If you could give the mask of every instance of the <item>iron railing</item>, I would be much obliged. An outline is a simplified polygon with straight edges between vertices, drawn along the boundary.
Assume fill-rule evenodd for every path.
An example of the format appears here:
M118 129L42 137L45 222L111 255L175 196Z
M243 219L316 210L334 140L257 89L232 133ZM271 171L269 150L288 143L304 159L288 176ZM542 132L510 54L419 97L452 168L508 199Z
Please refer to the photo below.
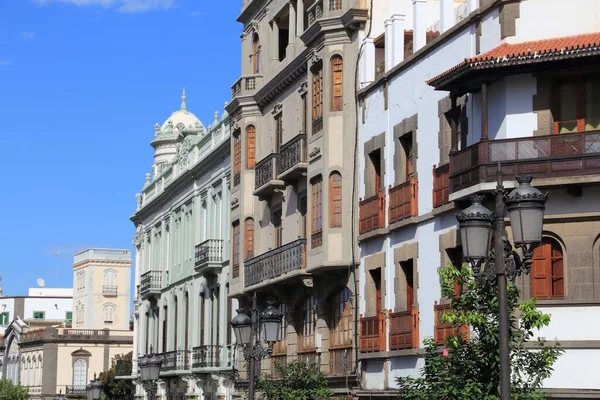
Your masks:
M263 186L272 180L276 179L278 172L278 165L279 153L272 153L255 164L255 190Z
M245 261L244 265L245 287L255 285L269 279L277 277L289 272L303 269L305 267L306 251L306 239L301 238L277 248Z
M307 134L299 134L286 143L280 148L279 167L279 174L282 174L300 163L307 163Z
M162 281L162 271L155 270L149 271L141 275L140 292L141 294L145 294L153 290L160 290L162 284L161 279Z
M208 239L196 246L195 251L195 266L198 267L204 265L208 263L221 263L223 260L223 240L219 239Z
M166 371L185 370L189 369L190 358L191 359L189 350L179 350L175 351L165 352L158 355L163 358L163 363L161 367L161 371Z
M227 367L231 365L231 361L227 356L229 352L227 348L219 345L204 345L202 346L194 347L192 354L192 368L216 368Z

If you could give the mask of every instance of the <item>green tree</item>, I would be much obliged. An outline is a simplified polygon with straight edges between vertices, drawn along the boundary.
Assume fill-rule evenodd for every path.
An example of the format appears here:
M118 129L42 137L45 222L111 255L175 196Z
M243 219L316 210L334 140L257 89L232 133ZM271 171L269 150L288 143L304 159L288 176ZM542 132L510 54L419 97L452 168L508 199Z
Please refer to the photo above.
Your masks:
M287 365L275 365L276 370L281 378L276 380L269 376L261 377L258 379L256 387L264 399L275 400L329 400L333 399L333 395L329 387L326 379L318 369L298 360Z
M402 377L397 379L403 398L409 400L449 400L453 399L470 400L488 400L499 399L499 344L498 297L494 279L475 279L467 265L460 268L450 265L439 269L442 295L452 300L450 310L441 317L443 322L452 323L457 333L461 326L471 326L471 332L469 340L459 334L451 335L447 340L443 352L431 338L425 341L425 363L419 378ZM515 285L508 283L509 328L512 398L516 400L526 400L542 399L547 396L540 390L543 380L552 375L552 366L563 351L557 346L548 346L541 337L534 340L534 331L550 324L550 316L537 310L535 300L531 299L519 305L519 290ZM460 295L455 296L455 283L462 287ZM526 346L527 342L533 342L534 346Z
M19 385L14 385L11 381L5 380L0 380L0 400L28 400L28 391L23 387Z
M132 372L132 358L133 352L122 355L115 355L112 360L111 367L109 370L101 373L98 379L102 382L103 399L108 400L119 400L132 398L133 384L131 380L126 380L116 379L117 376L130 376Z

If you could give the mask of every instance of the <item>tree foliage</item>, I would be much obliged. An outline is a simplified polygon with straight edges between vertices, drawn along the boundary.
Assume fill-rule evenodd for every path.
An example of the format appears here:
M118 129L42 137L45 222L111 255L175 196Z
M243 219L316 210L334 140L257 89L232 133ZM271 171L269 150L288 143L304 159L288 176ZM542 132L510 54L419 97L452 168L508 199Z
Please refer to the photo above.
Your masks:
M128 399L132 397L132 393L133 385L131 380L117 380L116 376L130 376L132 372L132 360L133 352L128 353L123 355L116 355L113 357L110 369L100 374L99 379L102 384L103 399L108 400L115 400Z
M272 400L329 400L333 399L333 395L329 387L326 379L317 368L300 361L296 361L286 365L274 365L280 379L275 379L269 376L259 378L257 382L257 390L261 392L262 398Z
M14 385L11 381L3 379L4 380L0 380L0 400L28 400L28 391L23 387L19 385Z
M446 400L455 399L490 400L499 399L500 366L499 343L498 299L495 281L473 278L471 271L466 265L460 268L450 265L439 270L443 296L452 300L450 310L441 317L443 322L453 324L456 333L461 326L471 326L471 333L468 339L460 334L450 335L445 344L445 350L441 351L432 339L425 340L425 363L419 378L402 377L397 379L403 399L412 400ZM531 299L519 305L519 289L509 282L507 291L510 328L509 332L512 398L516 400L545 399L545 394L540 390L543 380L549 377L553 371L552 366L563 351L557 346L548 346L541 337L534 340L534 331L550 324L550 316L537 310L535 300ZM462 287L460 295L455 296L455 283ZM525 346L529 342L534 342L529 346Z

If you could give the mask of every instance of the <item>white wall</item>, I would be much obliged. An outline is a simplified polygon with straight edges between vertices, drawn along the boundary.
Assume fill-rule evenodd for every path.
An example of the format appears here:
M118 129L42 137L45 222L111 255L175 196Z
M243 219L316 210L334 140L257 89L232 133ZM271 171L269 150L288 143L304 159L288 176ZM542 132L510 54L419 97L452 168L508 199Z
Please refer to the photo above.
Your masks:
M600 350L594 349L568 349L561 355L553 366L554 371L549 379L545 380L543 386L547 388L574 389L598 389L598 371L600 368Z
M23 319L33 318L34 311L45 311L45 319L54 320L64 320L66 317L66 312L72 312L72 298L26 298L24 305L24 316L20 316Z

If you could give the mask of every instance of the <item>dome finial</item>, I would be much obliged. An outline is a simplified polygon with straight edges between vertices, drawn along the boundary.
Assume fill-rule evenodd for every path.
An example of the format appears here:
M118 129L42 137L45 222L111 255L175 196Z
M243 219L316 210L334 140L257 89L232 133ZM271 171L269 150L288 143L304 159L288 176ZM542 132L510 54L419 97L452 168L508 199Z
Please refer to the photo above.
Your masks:
M184 87L182 92L181 101L181 109L183 110L187 110L187 99L185 87Z

